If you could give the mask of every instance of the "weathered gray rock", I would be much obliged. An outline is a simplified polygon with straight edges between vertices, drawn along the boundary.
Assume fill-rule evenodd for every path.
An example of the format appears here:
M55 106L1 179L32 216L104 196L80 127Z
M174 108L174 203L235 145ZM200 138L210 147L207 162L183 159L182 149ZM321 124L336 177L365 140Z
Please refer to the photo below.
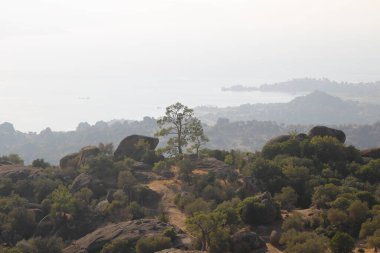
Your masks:
M90 187L93 179L92 176L84 173L82 173L76 177L70 187L70 191L73 192L71 193L79 191L81 188Z
M279 246L280 244L281 232L274 230L273 230L270 235L270 243L274 246Z
M269 140L266 144L267 145L272 145L288 141L289 139L290 141L291 135L281 135L276 137L275 137Z
M77 166L78 167L80 167L84 165L91 159L95 157L100 153L100 149L98 147L92 146L89 146L82 148L79 153L79 160Z
M33 178L35 175L36 177L41 170L42 169L34 168L29 166L15 165L0 165L0 178L7 177L8 177L14 180L20 180L28 178Z
M308 135L304 134L305 133L301 133L295 136L291 135L281 135L273 138L269 140L266 144L267 145L273 145L281 143L288 141L293 138L295 138L295 140L300 141L300 142L309 138Z
M346 139L346 136L344 132L340 130L331 128L324 126L315 126L317 127L313 127L309 132L309 137L312 138L316 136L329 136L334 137L340 141L340 142L344 143Z
M232 241L234 245L246 244L249 248L251 251L256 250L262 249L266 249L266 244L257 234L253 232L248 228L243 228L235 233L232 237Z
M65 168L79 168L87 163L90 159L95 157L100 153L100 149L98 147L92 146L88 146L83 148L77 153L75 153L69 154L60 159L60 167L64 169Z
M195 161L196 170L197 169L202 170L207 172L211 172L215 173L216 176L220 178L226 178L230 176L237 176L235 170L229 165L215 158L205 158L203 159L199 159Z
M134 243L142 237L147 236L153 236L160 235L168 228L173 228L171 224L164 223L154 219L141 219L143 220L138 220L116 223L109 224L100 228L89 234L75 241L69 246L63 250L63 253L78 253L99 252L104 245L111 242L115 240L127 240L132 243ZM174 242L174 245L181 245L181 242ZM181 235L182 233L176 229L177 233Z
M208 253L204 251L190 250L184 250L172 248L170 249L166 249L161 251L155 252L158 253Z
M362 157L377 159L380 159L380 147L376 148L374 148L362 150L360 152Z
M159 140L160 139L151 137L139 135L131 135L122 140L114 153L114 159L117 161L122 160L125 158L131 158L135 160L140 160L140 159L142 155L141 151L142 152L141 148L137 147L137 144L142 143L144 143L148 149L149 150L155 150L159 142Z
M59 166L60 164L60 168L64 169L65 168L75 168L77 165L79 161L79 153L71 153L73 154L69 154L60 159Z

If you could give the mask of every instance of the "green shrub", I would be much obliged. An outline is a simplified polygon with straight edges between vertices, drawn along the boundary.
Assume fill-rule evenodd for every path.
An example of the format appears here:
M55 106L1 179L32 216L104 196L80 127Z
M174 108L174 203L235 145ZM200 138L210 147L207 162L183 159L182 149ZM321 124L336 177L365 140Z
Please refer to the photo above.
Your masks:
M100 253L134 253L133 247L130 244L127 240L116 240L103 246L102 251L101 249Z
M330 243L330 247L333 253L351 253L355 246L355 242L354 240L349 234L341 232L337 232L331 240Z
M144 237L139 239L136 245L136 253L152 253L165 249L169 248L172 246L171 239L167 237L163 236L153 236L149 237Z

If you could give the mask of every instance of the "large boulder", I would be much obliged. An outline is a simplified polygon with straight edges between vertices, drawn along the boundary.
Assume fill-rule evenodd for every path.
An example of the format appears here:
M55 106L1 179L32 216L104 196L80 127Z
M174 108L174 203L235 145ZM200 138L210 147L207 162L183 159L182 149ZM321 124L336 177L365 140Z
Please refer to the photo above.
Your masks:
M344 132L340 130L331 128L324 126L315 126L317 127L313 127L309 132L309 137L312 138L316 136L329 136L334 137L340 141L342 143L344 143L346 139L346 136Z
M142 152L146 151L143 149L145 148L149 150L154 151L158 144L159 144L159 140L160 139L151 137L139 135L131 135L122 140L114 153L114 159L117 161L123 160L125 158L131 158L135 160L141 160ZM140 147L137 146L140 144L144 145L144 148Z
M269 140L266 144L267 145L272 145L277 144L288 141L289 139L290 141L291 135L281 135L276 137L275 137Z
M79 239L75 241L69 246L63 250L63 253L92 253L99 252L105 244L109 243L115 240L127 240L132 243L138 242L136 241L142 237L162 235L165 230L169 228L174 228L179 235L179 239L184 234L176 229L171 225L154 219L144 219L140 220L136 220L110 224L106 225ZM179 247L182 245L181 241L177 241L173 244Z
M235 233L232 237L232 241L235 249L238 245L239 246L245 245L243 246L249 248L246 248L247 252L248 253L252 251L263 250L263 252L265 251L266 247L266 243L254 232L253 232L248 228L243 228Z
M79 158L79 153L73 153L69 154L60 159L59 166L60 164L60 168L74 168L78 164Z
M100 153L100 149L98 147L92 146L89 146L82 148L79 152L66 155L60 161L60 167L64 169L65 168L79 168L87 163L90 159L95 157Z
M92 176L84 173L82 173L76 177L70 187L70 191L73 193L78 191L83 188L88 187L90 187L91 184L93 179Z
M281 135L273 138L269 140L266 144L267 145L273 145L282 143L288 141L293 138L298 141L300 142L309 138L309 136L303 133L300 133L300 134L293 136L295 135Z
M380 147L376 148L374 148L362 150L360 152L362 157L377 159L380 159Z
M95 157L100 153L100 149L98 147L94 146L88 146L83 148L82 148L79 153L79 160L77 166L80 167L84 165L91 159Z

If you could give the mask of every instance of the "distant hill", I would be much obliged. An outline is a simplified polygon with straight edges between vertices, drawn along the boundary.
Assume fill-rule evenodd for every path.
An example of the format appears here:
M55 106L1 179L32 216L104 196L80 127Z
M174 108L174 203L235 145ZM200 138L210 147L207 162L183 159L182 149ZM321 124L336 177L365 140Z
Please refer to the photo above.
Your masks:
M320 79L305 78L301 79L294 79L289 81L271 84L264 84L258 87L254 87L238 85L222 88L223 91L246 92L252 91L275 92L279 92L297 94L303 94L312 92L316 90L322 91L332 95L347 99L364 102L379 103L380 91L380 81L369 83L358 83L338 82L327 79Z
M127 121L111 124L103 122L99 122L93 126L86 123L81 123L75 131L63 132L57 132L47 129L39 133L24 133L15 130L11 123L0 124L0 155L7 155L11 153L17 153L25 160L26 164L30 164L34 159L43 158L47 161L53 164L57 164L60 158L69 153L77 152L81 148L88 145L96 145L100 143L113 143L116 147L122 139L127 136L133 134L153 135L156 130L155 120L151 118L146 118L142 121L127 122ZM313 125L286 125L268 121L258 121L254 120L233 122L226 119L220 119L212 126L205 126L206 135L211 139L208 145L209 148L222 149L228 150L233 149L252 151L260 150L267 141L276 136L293 132L307 132ZM331 126L343 130L347 136L347 143L354 145L359 148L366 148L380 146L380 123L376 123L369 125L357 125Z
M380 118L380 105L374 104L356 102L342 99L320 91L315 91L307 95L298 97L288 103L260 104L247 104L235 107L218 108L214 107L197 107L195 111L198 117L209 124L215 123L218 118L226 118L232 121L245 121L249 120L270 121L274 121L278 123L291 124L328 124L332 125L353 124L359 123L362 124L371 124L377 122Z

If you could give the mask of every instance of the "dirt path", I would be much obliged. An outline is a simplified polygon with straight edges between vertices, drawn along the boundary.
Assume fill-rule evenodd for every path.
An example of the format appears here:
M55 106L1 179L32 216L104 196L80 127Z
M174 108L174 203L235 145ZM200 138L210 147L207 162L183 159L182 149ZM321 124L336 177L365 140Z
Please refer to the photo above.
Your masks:
M283 252L273 246L269 243L265 244L267 245L267 249L266 253L281 253Z
M150 182L147 186L151 189L163 195L161 201L163 207L169 219L169 222L184 231L186 231L186 227L185 223L186 217L184 213L176 207L174 203L174 199L176 194L172 188L179 188L179 183L174 180L157 180Z

